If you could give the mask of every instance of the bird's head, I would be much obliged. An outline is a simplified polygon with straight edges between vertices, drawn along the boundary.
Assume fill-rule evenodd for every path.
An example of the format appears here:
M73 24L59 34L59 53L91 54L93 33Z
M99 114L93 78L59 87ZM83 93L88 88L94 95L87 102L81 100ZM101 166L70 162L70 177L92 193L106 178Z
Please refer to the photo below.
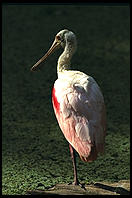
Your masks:
M66 29L65 29L63 30L62 30L58 33L57 34L55 37L55 41L58 42L60 42L60 45L64 48L66 44L66 42L72 43L72 44L76 43L76 37L74 33L73 32Z
M67 43L71 44L74 48L75 50L76 48L76 37L74 33L66 29L65 29L63 30L62 30L58 33L56 35L54 41L52 45L46 54L31 68L31 71L35 71L38 67L40 63L41 63L51 54L57 49L61 47L64 48L65 48L66 44Z

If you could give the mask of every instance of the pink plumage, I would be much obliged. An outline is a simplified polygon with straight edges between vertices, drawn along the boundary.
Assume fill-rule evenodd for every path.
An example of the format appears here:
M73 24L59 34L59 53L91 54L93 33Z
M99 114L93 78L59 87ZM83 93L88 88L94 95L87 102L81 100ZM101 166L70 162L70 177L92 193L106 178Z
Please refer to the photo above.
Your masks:
M64 75L57 80L56 81L52 91L52 100L55 113L60 127L64 135L67 140L79 154L82 160L90 162L96 159L99 152L102 153L104 150L104 146L105 128L106 130L105 123L105 110L103 97L101 93L100 89L95 81L92 77L88 76L81 72L71 71L66 71ZM76 78L73 77L76 76Z

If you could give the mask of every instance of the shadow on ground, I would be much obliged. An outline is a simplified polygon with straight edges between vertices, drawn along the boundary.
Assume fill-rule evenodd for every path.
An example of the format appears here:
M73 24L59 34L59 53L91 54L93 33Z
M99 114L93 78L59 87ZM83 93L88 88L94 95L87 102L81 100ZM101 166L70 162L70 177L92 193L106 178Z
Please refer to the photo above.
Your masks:
M85 185L85 188L81 188L80 186L77 186L65 184L58 184L55 186L46 190L39 189L33 190L28 190L27 192L28 196L29 194L32 195L100 195L129 195L130 193L130 184L129 180L123 180L117 183L95 183L91 185Z

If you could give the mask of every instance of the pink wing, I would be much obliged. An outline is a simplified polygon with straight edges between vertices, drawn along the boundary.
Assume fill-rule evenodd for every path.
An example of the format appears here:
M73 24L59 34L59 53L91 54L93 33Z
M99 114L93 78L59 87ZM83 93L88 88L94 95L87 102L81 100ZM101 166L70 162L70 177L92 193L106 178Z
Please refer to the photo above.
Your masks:
M52 91L52 100L55 113L60 127L64 135L67 140L79 154L82 160L87 161L92 161L96 159L99 152L103 152L104 148L104 142L106 126L105 109L104 101L100 89L97 84L94 80L90 81L90 79L83 84L83 86L79 84L74 84L72 87L68 85L64 87L56 86L59 79L55 83L54 87ZM56 94L58 90L56 89L60 89L59 95ZM60 85L60 81L59 84Z

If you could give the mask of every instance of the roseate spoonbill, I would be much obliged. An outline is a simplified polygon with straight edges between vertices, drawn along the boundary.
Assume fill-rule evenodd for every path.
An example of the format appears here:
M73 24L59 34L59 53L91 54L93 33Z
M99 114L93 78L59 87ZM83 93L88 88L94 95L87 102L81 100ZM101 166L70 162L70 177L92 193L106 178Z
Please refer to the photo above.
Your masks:
M52 99L54 111L59 125L65 137L69 143L70 150L71 156L73 162L74 176L74 180L73 184L80 185L77 177L77 172L75 156L75 149L80 156L81 160L87 162L91 162L97 158L98 153L103 153L104 149L104 145L106 130L106 119L105 106L103 96L99 87L95 80L91 77L82 72L78 71L70 70L70 61L76 49L77 43L75 34L71 31L64 29L57 34L53 43L51 47L48 51L31 69L33 72L37 69L39 64L43 61L56 49L60 47L65 48L58 60L57 70L58 78L55 82L52 92Z

